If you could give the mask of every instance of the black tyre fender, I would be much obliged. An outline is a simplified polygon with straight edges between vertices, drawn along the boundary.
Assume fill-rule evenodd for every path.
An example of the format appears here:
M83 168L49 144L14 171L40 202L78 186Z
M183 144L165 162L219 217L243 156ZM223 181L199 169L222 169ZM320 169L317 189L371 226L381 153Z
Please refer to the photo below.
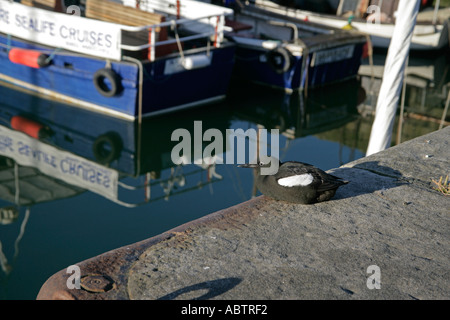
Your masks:
M106 97L112 97L116 95L121 90L120 83L120 79L117 73L113 70L109 68L104 68L96 71L93 77L93 80L95 87L100 94ZM106 83L107 79L109 83L109 87Z
M266 55L267 61L270 66L275 72L279 73L283 73L291 69L293 65L293 57L291 53L286 48L282 47L277 47L277 48L270 50Z
M121 153L123 146L122 140L118 134L114 132L109 132L102 135L97 138L94 142L92 147L94 156L97 161L101 164L108 164L119 157Z

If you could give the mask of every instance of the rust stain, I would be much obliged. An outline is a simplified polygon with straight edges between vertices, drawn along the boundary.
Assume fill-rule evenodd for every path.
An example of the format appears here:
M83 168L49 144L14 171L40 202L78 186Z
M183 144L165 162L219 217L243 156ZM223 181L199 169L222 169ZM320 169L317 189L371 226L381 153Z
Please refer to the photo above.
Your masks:
M230 208L219 211L177 227L159 235L134 244L116 249L76 264L80 267L82 273L81 280L82 289L68 289L66 284L69 276L64 269L55 274L44 283L37 297L38 300L106 300L129 299L127 287L128 273L136 261L144 255L147 250L156 244L169 247L188 246L194 233L204 228L214 228L222 230L243 228L254 219L260 218L262 212L274 212L273 207L274 200L261 196Z
M110 277L103 275L87 275L81 278L81 287L85 290L89 292L95 293L99 293L106 292L115 288L116 286L114 282Z

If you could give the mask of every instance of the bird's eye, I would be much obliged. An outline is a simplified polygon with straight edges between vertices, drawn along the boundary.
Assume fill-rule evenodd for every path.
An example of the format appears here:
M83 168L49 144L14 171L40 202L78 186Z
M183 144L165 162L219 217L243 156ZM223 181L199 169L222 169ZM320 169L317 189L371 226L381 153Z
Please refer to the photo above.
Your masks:
M262 166L260 167L264 166L264 163L263 162L259 162L259 166Z

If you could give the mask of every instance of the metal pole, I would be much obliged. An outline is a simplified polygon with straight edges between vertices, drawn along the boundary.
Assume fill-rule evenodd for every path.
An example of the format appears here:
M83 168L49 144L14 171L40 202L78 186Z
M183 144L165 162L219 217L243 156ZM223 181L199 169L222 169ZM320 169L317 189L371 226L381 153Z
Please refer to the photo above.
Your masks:
M450 90L449 90L447 99L446 104L442 117L439 129L442 129L444 125L446 115L447 115L448 110L450 102Z
M436 2L434 12L433 21L433 25L436 25L437 24L438 14L439 9L440 5L440 0L436 0Z
M403 123L404 111L405 106L406 90L406 85L407 69L409 62L409 57L408 55L406 62L405 70L404 74L403 87L401 101L401 107L399 119L397 134L397 144L401 144L401 139Z

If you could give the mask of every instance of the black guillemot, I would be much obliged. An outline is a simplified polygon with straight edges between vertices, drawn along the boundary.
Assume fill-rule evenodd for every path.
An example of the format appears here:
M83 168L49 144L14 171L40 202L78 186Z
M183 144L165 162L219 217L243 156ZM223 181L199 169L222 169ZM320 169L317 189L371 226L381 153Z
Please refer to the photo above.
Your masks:
M271 160L266 163L259 161L255 164L247 164L239 165L239 167L250 168L256 168L257 172L256 186L262 194L276 200L281 200L289 202L304 204L311 204L326 201L333 197L339 187L348 183L348 181L344 181L340 178L327 173L320 169L310 164L295 161L279 162L278 172L272 175L261 175L261 167L267 167L270 161L280 161L274 158L268 158Z

